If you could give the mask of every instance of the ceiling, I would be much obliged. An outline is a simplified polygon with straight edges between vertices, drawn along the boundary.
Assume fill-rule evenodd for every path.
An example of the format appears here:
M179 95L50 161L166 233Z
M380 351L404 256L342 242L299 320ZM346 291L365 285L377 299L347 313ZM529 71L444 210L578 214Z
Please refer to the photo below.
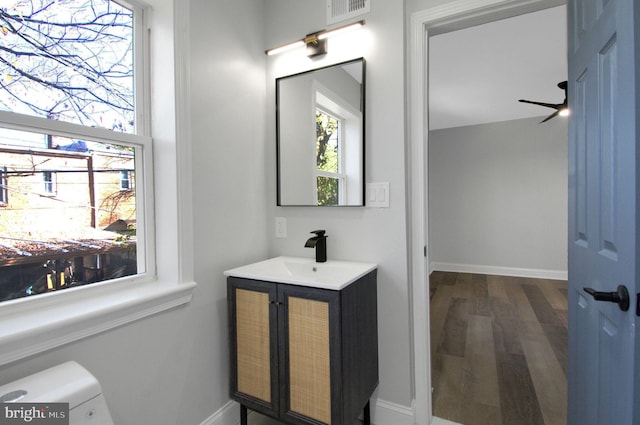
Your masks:
M553 109L521 103L517 99L525 99L550 103L562 103L565 92L557 87L558 83L567 79L566 6L560 6L430 37L429 42L429 126L431 130L532 117L543 117L554 113Z

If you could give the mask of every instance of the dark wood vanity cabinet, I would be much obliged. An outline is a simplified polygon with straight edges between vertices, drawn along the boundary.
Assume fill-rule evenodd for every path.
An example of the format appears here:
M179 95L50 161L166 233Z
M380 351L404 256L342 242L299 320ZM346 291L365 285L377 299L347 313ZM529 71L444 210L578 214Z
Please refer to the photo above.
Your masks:
M242 423L246 425L247 409L255 410L289 424L310 424L353 425L364 409L365 422L369 422L369 399L378 383L377 309L376 269L340 290L332 290L232 277L228 277L228 304L230 336L231 396L242 406Z

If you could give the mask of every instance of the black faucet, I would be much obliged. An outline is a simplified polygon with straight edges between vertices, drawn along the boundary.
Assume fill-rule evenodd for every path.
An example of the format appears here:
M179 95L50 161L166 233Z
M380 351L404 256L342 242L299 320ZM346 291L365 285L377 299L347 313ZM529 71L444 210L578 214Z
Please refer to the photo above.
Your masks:
M326 239L325 230L316 230L311 232L317 236L309 238L305 243L305 247L310 248L315 248L316 258L316 262L327 262L326 245Z

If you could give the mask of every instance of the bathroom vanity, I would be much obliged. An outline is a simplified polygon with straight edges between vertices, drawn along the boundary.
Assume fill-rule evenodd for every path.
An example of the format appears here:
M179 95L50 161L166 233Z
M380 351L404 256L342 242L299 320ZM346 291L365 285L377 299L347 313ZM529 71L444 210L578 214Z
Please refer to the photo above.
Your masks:
M369 424L369 400L378 383L377 311L376 264L333 261L317 263L310 259L279 257L227 271L230 343L231 397L241 404L241 424L247 425L247 409L251 409L291 425L306 424L353 425L362 412L365 424Z

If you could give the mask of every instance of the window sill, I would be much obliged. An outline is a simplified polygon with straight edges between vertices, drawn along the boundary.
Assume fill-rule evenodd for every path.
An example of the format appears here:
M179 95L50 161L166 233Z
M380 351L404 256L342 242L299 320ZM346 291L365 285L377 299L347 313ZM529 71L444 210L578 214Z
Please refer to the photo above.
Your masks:
M2 349L0 356L0 366L77 340L109 330L161 312L175 308L190 302L195 283L176 283L157 281L137 281L123 278L123 281L99 283L52 293L5 302L0 305L0 345Z

